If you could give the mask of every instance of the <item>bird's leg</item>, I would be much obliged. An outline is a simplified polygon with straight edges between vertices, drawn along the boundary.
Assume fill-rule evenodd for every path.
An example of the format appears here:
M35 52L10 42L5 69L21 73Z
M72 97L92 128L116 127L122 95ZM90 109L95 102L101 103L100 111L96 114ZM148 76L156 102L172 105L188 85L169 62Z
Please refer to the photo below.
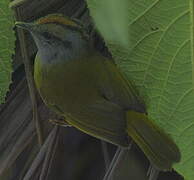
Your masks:
M108 170L107 170L105 175L103 179L104 180L108 180L112 179L112 175L119 160L121 155L125 150L121 149L123 148L118 147L116 152L113 158L113 160L112 160Z
M116 152L109 166L108 170L107 170L105 175L103 179L104 180L111 180L113 178L115 169L116 169L120 161L122 160L123 156L125 156L126 152L130 150L132 145L132 142L130 143L128 148L124 148L118 147Z
M150 166L148 170L147 175L149 176L149 180L157 180L158 179L159 171L159 170L155 168L155 167L150 164Z

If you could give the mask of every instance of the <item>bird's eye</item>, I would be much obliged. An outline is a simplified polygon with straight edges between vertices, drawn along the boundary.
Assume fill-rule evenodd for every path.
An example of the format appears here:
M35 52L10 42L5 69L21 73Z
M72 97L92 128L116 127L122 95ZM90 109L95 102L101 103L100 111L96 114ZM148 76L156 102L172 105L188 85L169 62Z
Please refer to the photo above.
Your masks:
M49 40L53 37L52 36L49 32L44 32L43 35L45 38L45 39Z

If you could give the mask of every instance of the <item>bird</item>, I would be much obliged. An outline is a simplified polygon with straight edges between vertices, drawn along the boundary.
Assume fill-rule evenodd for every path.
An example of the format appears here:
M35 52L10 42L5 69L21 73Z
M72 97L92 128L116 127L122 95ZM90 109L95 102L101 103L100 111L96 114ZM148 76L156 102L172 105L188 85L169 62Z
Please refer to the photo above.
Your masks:
M65 122L90 135L118 146L124 148L128 147L131 139L140 147L153 166L162 171L167 171L172 169L173 164L179 162L181 157L179 149L171 137L153 122L148 117L145 104L134 85L119 69L110 59L104 56L93 47L89 41L89 36L82 24L72 19L61 14L50 14L40 18L34 22L16 22L16 26L30 32L34 40L38 50L35 58L34 69L34 78L36 87L40 95L44 102L49 108L65 118Z

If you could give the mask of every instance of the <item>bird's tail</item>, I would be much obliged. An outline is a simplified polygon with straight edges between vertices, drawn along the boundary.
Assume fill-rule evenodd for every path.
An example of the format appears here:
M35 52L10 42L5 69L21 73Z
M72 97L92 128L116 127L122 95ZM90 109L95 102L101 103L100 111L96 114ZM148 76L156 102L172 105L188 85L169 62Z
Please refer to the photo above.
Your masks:
M127 111L127 133L142 150L152 164L154 166L159 169L164 171L167 170L171 170L172 166L173 163L181 161L180 160L180 152L176 144L171 140L169 136L165 134L162 130L151 121L148 118L146 114L136 112L132 111Z

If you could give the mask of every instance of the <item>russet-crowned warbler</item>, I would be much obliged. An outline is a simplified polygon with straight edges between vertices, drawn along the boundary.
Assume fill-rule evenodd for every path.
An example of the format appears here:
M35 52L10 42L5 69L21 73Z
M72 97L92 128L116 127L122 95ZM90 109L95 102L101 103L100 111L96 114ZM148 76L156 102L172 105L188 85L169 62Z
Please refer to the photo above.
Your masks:
M129 135L134 141L140 147L147 157L155 167L161 170L171 170L173 162L179 162L180 158L180 152L176 145L163 131L147 118L143 104L132 84L121 74L116 66L107 58L98 53L90 44L85 31L80 23L58 14L52 14L39 19L33 23L16 22L17 26L28 30L31 34L37 46L38 50L35 60L34 77L36 86L45 104L53 110L63 116L68 123L86 133L114 144L124 147L129 146Z

